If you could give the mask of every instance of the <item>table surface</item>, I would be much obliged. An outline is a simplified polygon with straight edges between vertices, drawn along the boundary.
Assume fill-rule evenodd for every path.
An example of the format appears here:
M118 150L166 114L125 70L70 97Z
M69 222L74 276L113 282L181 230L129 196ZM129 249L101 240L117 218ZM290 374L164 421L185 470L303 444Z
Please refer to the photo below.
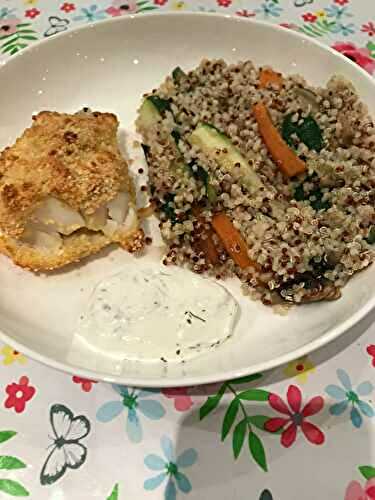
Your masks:
M245 379L215 385L157 391L139 390L99 383L55 371L32 361L5 345L0 345L0 499L26 495L37 500L144 500L186 498L190 500L375 500L375 443L374 412L375 324L373 315L327 348L274 371ZM213 11L264 20L303 32L334 47L356 61L370 73L375 73L375 6L373 0L96 0L0 0L0 61L36 41L82 24L129 13L184 10Z

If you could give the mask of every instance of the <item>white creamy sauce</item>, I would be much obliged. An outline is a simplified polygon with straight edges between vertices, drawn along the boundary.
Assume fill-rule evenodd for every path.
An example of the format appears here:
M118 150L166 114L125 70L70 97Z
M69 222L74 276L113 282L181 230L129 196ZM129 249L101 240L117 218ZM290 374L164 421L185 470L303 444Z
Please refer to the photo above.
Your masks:
M117 361L126 360L132 361L143 360L164 362L181 361L194 357L218 346L232 335L237 316L238 306L234 298L225 288L213 281L176 267L162 268L150 265L145 266L137 264L128 266L121 272L99 283L91 295L87 309L80 318L76 335L89 349L104 353Z

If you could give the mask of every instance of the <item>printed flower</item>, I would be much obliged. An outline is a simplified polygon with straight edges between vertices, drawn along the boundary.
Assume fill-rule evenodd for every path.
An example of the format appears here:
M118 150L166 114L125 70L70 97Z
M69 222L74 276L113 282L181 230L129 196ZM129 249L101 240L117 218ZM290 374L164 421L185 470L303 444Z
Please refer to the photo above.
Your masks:
M373 74L375 70L375 60L371 56L371 51L367 48L358 48L355 44L351 43L341 42L336 42L332 47L350 59L355 62L369 73Z
M154 0L154 4L160 6L162 6L166 4L168 0Z
M287 365L283 372L287 377L296 377L299 381L303 383L307 381L308 376L315 371L315 367L313 363L307 358L309 357L305 357L298 360L292 362Z
M343 6L347 4L348 2L349 4L349 0L334 0L334 3L338 5Z
M247 17L247 18L256 16L255 12L249 11L247 9L243 9L235 12L239 16L243 17Z
M36 8L32 8L25 11L25 17L27 17L31 19L33 19L38 16L40 15L40 11Z
M64 13L69 13L75 10L76 10L75 4L67 2L66 2L61 5L60 10L66 12Z
M182 412L187 411L193 406L193 402L192 398L188 394L188 388L169 388L162 390L162 394L168 398L174 399L174 406L176 410Z
M174 1L171 6L172 9L175 10L181 10L187 7L184 1Z
M72 378L73 382L77 384L81 384L81 387L84 392L90 392L94 383L95 384L98 382L96 381L76 376L73 376Z
M323 433L318 427L311 423L306 421L306 418L316 414L321 411L324 405L324 401L321 396L317 396L311 399L301 410L302 398L300 389L294 385L290 385L287 392L287 399L290 409L287 405L280 397L275 394L270 394L269 399L269 403L271 407L287 417L280 417L272 418L264 423L264 428L270 432L277 432L282 429L281 440L281 444L285 447L290 447L296 439L298 427L300 427L307 440L313 444L319 445L323 444L325 437Z
M375 345L369 345L366 349L367 353L372 357L372 366L375 367Z
M217 394L217 393L222 385L221 383L210 383L212 384L208 384L196 386L192 386L185 388L187 389L187 393L192 396L209 396Z
M315 14L317 18L322 19L326 18L326 12L324 10L320 10L315 13Z
M223 7L228 7L232 4L232 0L217 0L217 2L218 6Z
M354 16L349 12L348 13L347 7L338 7L337 5L333 5L326 8L325 9L326 12L328 17L337 19L335 20L340 20L344 17L350 17ZM341 4L339 5L343 5L345 4Z
M353 390L351 381L346 371L342 369L338 369L336 373L339 380L343 388L337 385L332 384L327 386L325 390L328 395L338 401L330 407L329 411L332 415L337 416L342 415L351 405L350 416L353 425L357 428L361 427L363 420L362 415L372 418L375 413L372 407L366 402L360 399L359 396L367 396L372 393L373 389L372 383L368 381L363 382L357 387L356 391Z
M298 32L299 28L297 25L296 25L292 23L280 23L280 26L288 29L297 30Z
M344 36L348 36L354 33L355 33L356 29L354 24L352 23L345 25L341 23L339 23L332 27L332 33L336 33L334 34L340 33Z
M3 356L4 356L3 361L3 365L9 365L15 363L13 362L17 362L21 364L25 364L27 360L27 358L22 354L11 347L9 346L4 346L0 351Z
M96 416L99 421L105 423L112 420L124 411L127 411L126 427L126 431L129 438L132 442L136 443L142 441L143 433L141 423L139 417L139 413L152 420L160 420L165 414L165 410L158 401L148 398L158 392L157 390L130 390L126 387L118 385L112 385L113 389L120 395L121 400L107 402L98 409Z
M18 19L14 18L10 19L1 19L0 22L0 36L2 37L11 35L17 32L17 25L22 22Z
M279 6L272 2L273 3L264 2L260 7L254 11L257 13L263 14L264 18L273 17L279 17L283 9Z
M7 385L6 390L8 396L4 403L5 408L15 408L16 413L20 413L24 411L26 403L33 397L36 391L34 387L29 385L29 379L25 376L21 376L18 383L14 383Z
M367 481L364 488L362 487L360 483L356 481L352 481L347 487L344 500L375 500L375 480L374 478Z
M112 5L108 8L106 10L107 13L114 17L120 16L125 14L129 14L137 12L137 4L135 0L113 0Z
M361 30L361 31L366 33L370 36L374 36L375 34L375 23L371 22L366 23L368 24L363 24Z
M144 462L147 468L151 470L160 472L159 474L149 479L144 482L144 489L151 492L157 488L167 479L164 495L164 500L176 500L177 488L184 493L189 493L192 488L190 481L185 474L179 470L192 466L197 460L197 451L191 448L183 451L175 460L172 441L164 435L161 439L161 446L164 457L154 454L150 454L145 457Z
M104 19L106 18L106 15L104 10L98 10L98 6L94 4L86 8L82 8L80 9L81 13L80 15L74 17L73 20L76 21L82 21L91 22Z
M313 23L317 20L317 16L311 13L307 13L302 15L304 21L307 22Z

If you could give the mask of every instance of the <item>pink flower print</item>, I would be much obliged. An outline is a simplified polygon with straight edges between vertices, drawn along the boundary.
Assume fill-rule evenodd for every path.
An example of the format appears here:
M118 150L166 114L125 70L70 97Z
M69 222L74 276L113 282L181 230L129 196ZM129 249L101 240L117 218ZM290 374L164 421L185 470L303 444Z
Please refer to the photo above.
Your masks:
M108 8L106 9L106 13L112 16L113 17L117 17L125 14L129 14L137 12L137 4L135 0L113 0L112 5Z
M174 406L176 410L182 412L187 411L193 406L193 402L192 398L188 395L188 388L169 388L162 390L162 394L168 398L174 399Z
M217 0L217 2L218 6L223 7L228 7L232 4L232 0Z
M247 18L256 16L256 13L252 11L250 11L246 9L241 9L243 10L236 11L236 13L238 16L245 17Z
M83 391L86 392L90 392L92 388L93 384L97 383L98 382L90 379L84 378L77 376L73 376L72 379L74 383L79 384L80 384Z
M17 25L22 22L18 19L13 18L11 19L1 19L0 22L0 36L5 36L14 34L17 30Z
M311 13L307 13L302 16L304 21L307 22L313 23L317 20L317 16Z
M349 0L334 0L334 3L338 5L343 6L349 3Z
M29 379L25 376L21 376L18 383L13 383L6 386L6 392L8 396L4 403L5 408L9 409L13 407L16 413L22 413L25 409L26 404L34 395L36 391L35 387L29 385Z
M369 73L373 74L375 70L375 60L371 56L370 50L366 48L358 48L355 44L351 43L341 42L337 42L331 46L333 48L355 62Z
M350 482L346 490L345 496L345 500L375 500L375 478L371 478L373 479L368 480L363 488L361 484L357 481Z
M269 403L272 408L286 417L273 417L265 423L264 428L270 432L276 432L283 428L281 439L281 444L285 447L290 447L296 440L298 428L300 427L307 440L313 444L319 445L323 444L325 437L322 431L312 423L306 421L306 418L316 414L321 411L324 405L324 399L320 396L312 398L301 410L302 398L300 389L294 385L290 385L287 392L287 397L288 405L277 395L271 393L269 397Z
M64 13L69 13L76 10L75 4L67 2L65 2L61 5L60 10L66 12Z
M41 12L36 8L32 8L25 11L25 17L27 17L31 19L33 19L38 16L39 16Z
M375 34L375 23L371 22L366 23L368 24L363 24L361 30L362 32L366 33L370 36L374 36Z
M372 366L375 367L375 345L373 344L368 346L367 346L366 350L368 354L372 357Z

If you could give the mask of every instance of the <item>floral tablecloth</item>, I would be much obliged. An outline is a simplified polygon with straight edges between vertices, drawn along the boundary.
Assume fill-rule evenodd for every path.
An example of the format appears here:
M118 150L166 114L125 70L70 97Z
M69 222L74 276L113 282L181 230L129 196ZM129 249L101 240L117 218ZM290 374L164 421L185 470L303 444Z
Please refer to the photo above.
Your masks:
M375 325L373 315L327 349L294 362L273 372L208 386L157 391L108 385L54 371L36 363L6 345L0 345L0 498L28 496L36 500L144 500L185 498L192 500L375 500L375 421L374 417ZM375 72L375 0L0 0L0 60L4 60L38 40L86 23L134 13L176 10L215 11L272 22L322 40L355 61L371 74Z

